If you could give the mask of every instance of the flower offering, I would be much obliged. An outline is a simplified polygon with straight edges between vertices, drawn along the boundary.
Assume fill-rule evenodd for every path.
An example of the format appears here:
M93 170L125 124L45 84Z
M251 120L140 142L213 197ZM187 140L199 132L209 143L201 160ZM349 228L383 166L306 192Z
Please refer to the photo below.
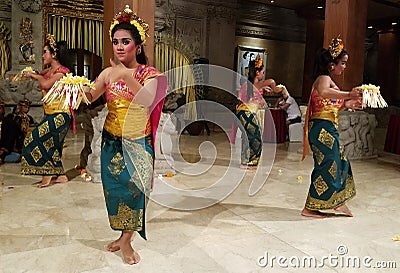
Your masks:
M26 80L26 78L24 78L24 74L25 72L36 73L32 67L28 66L29 67L26 67L18 73L12 78L12 82L13 81L15 82L20 81L24 79Z
M59 97L66 99L59 101L64 101L64 105L61 106L62 109L66 109L70 107L73 109L77 109L82 101L87 104L91 104L84 93L89 90L95 88L93 82L82 76L73 76L72 73L68 73L68 74L55 83L45 96L43 97L42 101L46 103L51 103L55 99Z
M368 107L375 108L383 108L388 106L384 99L383 98L380 93L380 87L372 84L364 84L360 87L363 91L362 107L364 108Z

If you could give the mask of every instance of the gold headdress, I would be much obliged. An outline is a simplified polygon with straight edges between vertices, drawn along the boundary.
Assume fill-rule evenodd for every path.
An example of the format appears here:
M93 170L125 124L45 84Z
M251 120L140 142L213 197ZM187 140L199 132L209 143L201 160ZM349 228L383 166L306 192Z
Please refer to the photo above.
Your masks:
M145 43L146 39L147 36L148 38L149 25L143 21L140 17L129 8L129 5L126 5L124 10L115 15L111 23L109 31L111 42L112 40L112 31L115 26L120 23L125 21L136 27L139 32L143 44Z
M263 64L263 61L260 55L261 54L257 54L255 61L255 68L261 68Z
M46 42L48 42L50 46L53 50L53 51L57 51L57 45L54 35L53 35L49 33L47 33L46 38Z
M337 38L333 38L328 48L329 51L333 59L334 59L339 56L342 51L344 47L344 45L342 41L339 37L340 37L340 34Z

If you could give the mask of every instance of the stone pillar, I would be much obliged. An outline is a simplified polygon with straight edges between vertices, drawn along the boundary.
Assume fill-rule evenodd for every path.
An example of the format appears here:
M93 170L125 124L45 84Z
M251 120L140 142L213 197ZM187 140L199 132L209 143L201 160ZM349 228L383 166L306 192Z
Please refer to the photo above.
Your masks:
M109 59L113 57L112 46L109 36L109 29L111 21L115 14L124 9L125 5L129 5L132 10L137 13L139 17L140 17L148 23L150 27L149 32L149 37L147 37L145 47L145 53L148 58L148 64L153 66L154 60L154 22L155 4L155 0L115 0L113 1L104 1L104 63L105 67L109 66Z
M395 33L390 32L388 33L380 33L379 36L378 64L377 70L378 74L378 81L381 88L382 96L384 97L388 104L394 104L396 100L400 100L400 94L396 94L398 89L399 60L399 48L400 44L399 39L399 35Z
M340 35L345 45L346 50L349 54L349 61L347 65L347 68L342 75L334 79L341 89L348 90L363 83L364 59L364 45L366 29L366 24L368 4L368 0L326 0L324 40L324 47L327 48L332 39Z

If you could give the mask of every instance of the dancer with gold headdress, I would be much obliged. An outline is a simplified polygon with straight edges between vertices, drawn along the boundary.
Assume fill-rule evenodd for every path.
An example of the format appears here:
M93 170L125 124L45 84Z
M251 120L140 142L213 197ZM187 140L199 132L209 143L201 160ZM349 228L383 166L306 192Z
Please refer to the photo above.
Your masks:
M121 236L106 247L111 252L121 250L124 261L129 264L135 264L139 262L141 256L131 247L131 241L136 230L142 238L146 239L145 220L146 208L153 181L154 149L155 136L161 113L163 101L166 94L167 86L167 78L154 68L148 65L143 46L148 32L148 25L127 7L123 11L117 14L112 21L110 29L110 36L113 46L114 60L110 60L112 66L107 68L101 72L95 83L95 88L85 95L90 101L94 101L106 91L106 99L109 112L106 118L102 135L101 176L110 225L112 229L121 231Z
M38 187L43 188L55 183L64 183L69 180L65 174L61 159L64 140L70 126L71 120L71 110L59 107L65 103L55 99L53 102L43 104L45 116L36 128L25 137L22 153L21 164L21 174L26 175L41 175L42 179ZM67 67L69 57L66 41L57 42L52 34L47 34L42 57L44 65L50 66L42 71L29 72L25 72L25 76L38 81L43 94L46 95L53 85L70 71Z
M263 80L265 70L264 69L263 61L258 53L255 60L251 60L249 63L248 80L242 85L238 95L239 103L236 109L236 115L246 131L247 142L243 133L242 136L241 165L241 168L253 169L257 168L261 156L262 148L262 130L264 114L265 102L263 98L263 92L279 92L282 90L276 87L276 82L272 79Z
M313 152L314 166L311 176L311 182L309 191L305 206L301 214L308 217L323 218L328 215L319 210L333 209L348 216L352 216L352 213L345 203L354 196L356 192L351 168L350 164L339 144L339 135L337 130L338 118L338 112L349 108L354 109L361 109L362 90L359 88L354 88L350 91L342 91L330 77L334 75L341 75L346 67L348 56L341 39L335 37L332 41L328 49L322 49L317 53L314 66L314 81L308 105L304 129L304 141L303 160L309 152L309 144Z

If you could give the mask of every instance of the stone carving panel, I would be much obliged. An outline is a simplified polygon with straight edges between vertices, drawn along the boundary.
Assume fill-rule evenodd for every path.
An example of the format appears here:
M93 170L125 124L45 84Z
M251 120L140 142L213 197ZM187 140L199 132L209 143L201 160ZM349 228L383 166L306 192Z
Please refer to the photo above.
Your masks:
M155 32L161 32L167 30L171 28L173 24L173 20L174 8L172 4L169 4L167 0L156 0L155 2L156 4L154 17L154 28Z
M43 2L42 0L18 0L17 3L21 10L31 13L38 13L42 10L42 6Z
M364 112L363 111L351 112L344 111L339 114L339 122L338 127L340 143L344 148L346 154L348 158L353 159L361 159L377 157L377 150L374 146L374 137L375 129L377 126L375 115Z
M177 16L175 23L175 36L186 44L195 55L200 56L202 51L202 43L204 36L204 26L203 19L183 16Z

